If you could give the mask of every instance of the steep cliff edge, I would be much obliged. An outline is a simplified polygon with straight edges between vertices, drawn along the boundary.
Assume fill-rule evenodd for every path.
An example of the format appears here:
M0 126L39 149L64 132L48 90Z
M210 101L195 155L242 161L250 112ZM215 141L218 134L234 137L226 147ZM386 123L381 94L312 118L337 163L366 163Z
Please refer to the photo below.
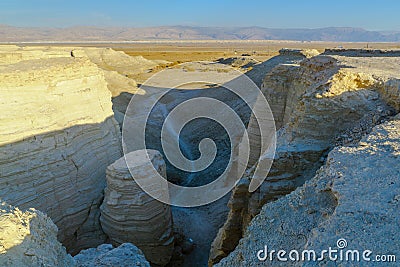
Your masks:
M0 64L0 90L1 94L0 137L0 197L9 203L24 209L33 207L47 213L59 228L59 238L72 254L83 248L96 246L106 240L98 221L100 204L105 183L105 170L107 166L121 156L120 133L112 112L111 95L107 88L103 72L86 58L71 57L70 53L57 52L45 54L42 50L34 52L9 52L10 55L21 55L19 60L6 64ZM36 55L38 59L30 59Z
M158 62L146 59L141 56L130 56L121 51L116 51L109 48L86 48L82 49L75 49L72 53L78 56L86 56L99 67L103 70L107 83L108 88L112 94L112 98L114 115L121 127L122 125L124 116L127 107L132 96L136 94L142 95L146 93L141 87L139 90L136 80L137 78L140 84L153 74L150 70L159 65ZM161 62L165 64L166 62Z
M332 56L321 55L306 59L298 64L281 64L274 68L265 78L261 89L269 102L276 122L277 134L277 146L274 161L267 178L260 188L252 194L245 193L251 175L242 178L242 182L238 185L234 192L242 192L232 195L230 202L231 211L225 224L220 230L213 244L210 255L210 264L216 263L230 252L231 248L235 246L251 220L260 210L264 204L275 200L289 193L312 177L325 160L326 154L333 147L338 144L351 144L358 141L362 136L395 112L399 112L400 92L398 67L400 63L400 57L387 57L383 58L371 57L346 57L338 55ZM249 131L257 133L257 122L251 117L249 124ZM259 141L252 140L252 145L256 146Z
M278 130L277 147L274 162L266 181L258 192L259 196L252 195L253 203L258 201L258 209L265 203L287 193L314 175L316 169L323 163L326 152L339 144L351 144L357 142L377 124L399 111L400 95L400 75L398 68L400 57L384 58L364 58L336 56L317 56L301 62L299 66L279 66L271 73L266 76L262 89L272 107ZM284 83L281 78L289 82Z
M344 238L347 242L347 249L363 251L367 249L372 251L371 260L378 254L394 255L400 251L399 237L399 208L400 190L398 186L400 182L400 140L400 117L396 119L375 127L373 131L355 146L337 147L329 153L326 163L317 173L315 177L290 194L276 201L265 205L259 215L256 216L247 229L244 236L235 250L226 258L215 266L265 266L265 262L259 261L256 255L258 251L267 246L269 251L282 249L288 252L292 250L314 250L320 253L324 249L331 247L337 249L337 241ZM293 266L324 266L328 264L326 260L313 262L292 261ZM267 260L271 266L287 266L288 262L279 262L275 256L274 261ZM360 262L345 262L346 266L360 266Z
M80 47L74 47L62 46L58 47L44 46L26 46L0 45L0 66L3 65L15 64L22 61L38 60L40 59L45 60L57 58L75 58L88 59L99 67L102 71L107 83L107 87L110 91L112 95L113 109L116 120L122 125L124 113L133 94L144 94L145 92L139 89L135 79L139 77L139 82L151 75L150 70L161 64L167 64L168 62L151 61L139 56L130 56L121 51L116 51L110 48Z

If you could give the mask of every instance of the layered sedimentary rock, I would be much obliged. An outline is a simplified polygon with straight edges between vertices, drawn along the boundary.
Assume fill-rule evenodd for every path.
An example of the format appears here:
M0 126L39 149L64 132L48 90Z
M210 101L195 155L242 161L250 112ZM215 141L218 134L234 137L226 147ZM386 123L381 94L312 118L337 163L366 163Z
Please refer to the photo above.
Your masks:
M14 64L22 61L37 60L41 59L46 60L56 58L64 58L68 57L79 58L85 58L96 64L100 68L104 74L108 89L112 92L113 108L116 120L122 125L124 113L131 97L135 94L144 94L144 91L139 89L135 81L136 77L140 78L146 72L160 64L165 64L169 62L157 62L148 60L140 56L131 57L123 52L114 50L109 48L90 48L68 47L54 47L40 46L30 47L28 46L24 47L8 45L4 45L0 47L0 65Z
M109 48L86 48L84 49L77 49L73 50L73 54L86 56L93 62L103 70L107 83L108 88L112 94L112 98L114 115L121 127L122 125L126 109L132 96L137 94L142 95L146 94L146 92L138 87L135 79L139 78L139 82L142 82L147 79L144 77L152 75L147 73L161 63L167 63L165 62L157 62L145 59L141 56L130 56L121 51L116 51Z
M273 165L265 181L258 190L251 194L242 194L236 199L234 193L231 200L231 211L236 210L235 214L240 214L241 220L230 216L214 242L211 252L210 264L214 263L230 252L228 248L233 246L221 242L221 237L237 243L240 238L239 234L245 230L248 223L260 210L265 203L275 200L291 192L313 176L315 172L325 161L326 153L336 144L351 144L358 140L374 126L390 115L399 110L400 94L398 65L400 61L400 57L389 57L383 58L330 56L322 55L303 60L299 65L279 65L266 75L262 88L263 92L269 102L276 122L277 134L277 147ZM257 122L250 118L249 131L257 133ZM252 144L257 144L260 140L253 140ZM241 178L250 179L251 175ZM254 133L253 138L258 136Z
M212 243L209 258L209 265L211 265L215 262L219 262L223 258L227 256L227 252L233 251L237 244L239 239L242 237L244 228L246 223L244 218L248 215L247 210L249 195L248 186L249 188L249 180L245 179L241 179L233 190L232 194L228 203L229 211L227 220L224 224L219 230L215 238Z
M154 61L148 60L140 56L133 57L128 55L121 51L116 51L110 48L93 48L71 47L32 46L24 46L24 47L13 45L0 45L0 65L6 65L29 60L72 57L77 58L88 58L103 70L114 71L125 76L129 76L141 73L158 65L159 63Z
M60 58L64 58L73 56L71 52L73 48L63 47L45 47L47 46L22 47L14 45L0 45L0 65L5 65L14 64L23 61L36 60L41 59Z
M116 51L110 48L101 49L97 48L86 48L82 51L97 65L103 69L116 71L121 74L126 76L131 75L137 74L145 71L158 65L155 61L148 60L140 56L130 56L121 51Z
M23 209L32 207L46 212L59 228L59 240L73 253L83 248L95 246L103 242L105 238L98 221L100 204L105 183L105 170L107 166L121 156L120 133L112 111L111 95L107 88L103 72L86 58L71 57L70 53L59 52L54 54L37 51L29 51L25 61L25 50L21 49L10 54L22 55L20 61L0 66L0 110L0 197L6 201ZM36 53L39 59L29 59Z
M104 201L101 207L101 215L100 219L103 230L109 237L111 242L115 245L131 242L137 245L144 253L147 259L154 264L163 265L168 263L172 255L174 240L172 230L172 224L171 211L169 206L155 199L142 190L136 182L139 179L149 179L155 175L153 167L165 178L166 172L165 164L161 155L158 151L152 150L138 150L129 153L112 164L107 169L107 186L105 190L105 194ZM163 188L154 188L153 194L168 194L167 187ZM148 153L149 160L148 162L146 153Z
M102 244L96 248L92 248L83 250L78 254L74 258L77 267L128 267L132 266L145 267L150 267L149 263L146 259L141 250L134 245L130 243L125 243L116 248L115 248L110 244Z
M67 254L65 249L57 239L57 226L43 213L34 209L23 211L4 202L1 202L0 207L0 266L49 266L72 267L76 265L71 255Z
M387 58L383 63L381 58L354 58L323 56L317 56L302 61L299 66L280 66L266 76L262 89L272 107L278 131L277 147L274 162L266 181L258 191L259 195L252 195L253 200L261 205L291 191L292 186L296 187L311 177L317 168L323 163L325 154L336 144L350 144L357 141L375 125L394 113L399 111L400 93L399 81L400 75L396 66L400 63L400 57ZM281 68L286 68L290 71L279 74ZM288 190L281 192L281 185ZM287 81L283 83L280 77Z
M368 257L373 261L376 254L395 255L400 251L399 234L400 220L399 216L400 192L398 185L400 181L400 122L399 118L375 127L371 133L363 138L356 146L338 147L330 152L325 164L317 173L315 177L290 194L276 201L265 205L259 215L254 218L236 249L216 266L265 266L266 262L257 259L257 252L267 246L268 251L282 249L287 251L296 250L301 254L303 250L314 250L320 256L321 251L330 247L340 250L338 245L342 248L344 256L347 250L359 250L359 261L336 261L336 264L343 264L347 266L359 266L367 263L362 258L363 251L368 250L373 251ZM325 260L309 262L295 261L283 262L274 257L272 262L268 255L266 261L272 266L310 266L325 266L330 263L326 255ZM345 239L347 243L336 243L341 239Z

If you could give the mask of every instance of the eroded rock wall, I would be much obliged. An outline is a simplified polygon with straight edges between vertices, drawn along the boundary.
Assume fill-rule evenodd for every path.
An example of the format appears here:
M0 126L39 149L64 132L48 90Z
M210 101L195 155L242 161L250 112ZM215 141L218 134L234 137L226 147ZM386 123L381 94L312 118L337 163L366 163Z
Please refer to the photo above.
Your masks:
M252 221L236 249L216 266L265 266L265 262L257 260L256 253L267 245L269 251L282 249L287 251L294 250L300 251L313 249L319 254L324 249L332 248L337 249L337 241L344 238L347 242L347 249L363 251L367 249L372 251L371 260L377 254L396 255L400 250L399 241L399 203L400 191L398 186L399 182L400 161L398 157L400 153L400 121L398 115L396 119L375 127L373 131L362 139L356 146L338 147L330 152L325 164L310 181L290 194L274 202L266 204ZM309 262L289 262L294 266L303 266L312 263L312 266L326 266L329 262L325 261ZM288 262L280 262L275 257L271 262L268 257L267 262L272 266L287 266ZM363 262L352 261L346 261L345 266L359 266Z
M211 250L210 264L217 262L220 258L229 254L229 248L233 246L220 241L221 237L237 243L240 238L239 234L244 232L249 222L260 210L265 203L275 200L291 192L313 176L315 172L325 161L326 153L337 144L351 144L357 141L375 125L379 124L386 118L399 110L400 97L399 92L399 74L396 68L400 62L400 57L387 58L384 63L381 58L348 58L341 56L327 56L323 55L305 59L300 64L280 65L273 69L266 77L263 83L262 90L269 102L276 121L277 133L277 145L274 161L268 176L259 189L252 194L240 194L239 199L234 199L237 195L233 194L230 203L238 203L230 206L231 211L240 210L240 212L231 212L224 226L217 237ZM249 131L257 133L257 122L252 118L249 124ZM252 140L253 145L260 142ZM256 138L258 134L253 134L252 138ZM238 213L242 220L237 218ZM244 179L249 179L250 175Z
M139 90L135 78L141 79L144 73L157 66L161 63L165 64L168 62L157 62L146 59L140 56L133 57L128 55L121 51L116 51L109 48L98 48L90 47L90 48L76 47L27 46L0 45L0 66L5 65L14 64L22 61L39 60L45 60L57 58L85 58L96 64L102 71L105 77L107 83L107 87L110 91L112 95L113 109L115 118L121 126L122 125L124 113L132 95L137 94L144 94L143 90Z
M46 212L59 228L59 238L72 254L83 248L96 246L104 241L105 237L99 225L99 208L102 198L102 192L105 186L105 170L107 166L121 156L120 133L112 112L111 95L107 88L103 72L86 58L73 57L69 54L59 52L58 56L33 59L21 60L15 63L0 66L0 110L0 197L6 201L23 209L32 207Z

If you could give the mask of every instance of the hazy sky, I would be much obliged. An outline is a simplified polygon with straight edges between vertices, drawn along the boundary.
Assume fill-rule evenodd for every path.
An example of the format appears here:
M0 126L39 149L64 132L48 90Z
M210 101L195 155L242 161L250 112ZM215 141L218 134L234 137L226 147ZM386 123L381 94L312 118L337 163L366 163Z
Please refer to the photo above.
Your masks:
M334 1L314 0L282 0L278 1L258 0L239 1L235 0L204 0L200 1L180 0L143 0L139 1L105 0L89 1L81 0L0 0L0 24L7 24L17 26L37 26L60 27L83 25L108 26L129 26L136 27L170 25L211 26L258 26L276 28L316 28L334 26L344 26L359 27L371 30L393 30L400 31L400 1L396 0L362 0L338 0Z

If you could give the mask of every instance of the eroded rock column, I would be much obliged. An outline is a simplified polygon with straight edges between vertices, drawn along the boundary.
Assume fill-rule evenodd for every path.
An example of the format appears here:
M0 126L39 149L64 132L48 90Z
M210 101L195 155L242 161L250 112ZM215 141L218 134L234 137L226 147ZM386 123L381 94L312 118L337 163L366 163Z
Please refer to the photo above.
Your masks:
M151 263L159 265L164 265L168 263L172 255L174 239L172 229L172 220L171 211L169 206L153 198L143 191L135 181L135 179L147 179L155 175L153 167L164 177L166 176L166 170L165 163L160 153L155 150L137 150L126 155L115 162L108 167L106 172L107 182L104 201L101 207L101 215L100 219L103 230L109 236L111 243L116 246L129 242L138 246L144 253L146 257ZM163 190L163 188L157 188L154 190ZM148 155L150 161L146 160Z

